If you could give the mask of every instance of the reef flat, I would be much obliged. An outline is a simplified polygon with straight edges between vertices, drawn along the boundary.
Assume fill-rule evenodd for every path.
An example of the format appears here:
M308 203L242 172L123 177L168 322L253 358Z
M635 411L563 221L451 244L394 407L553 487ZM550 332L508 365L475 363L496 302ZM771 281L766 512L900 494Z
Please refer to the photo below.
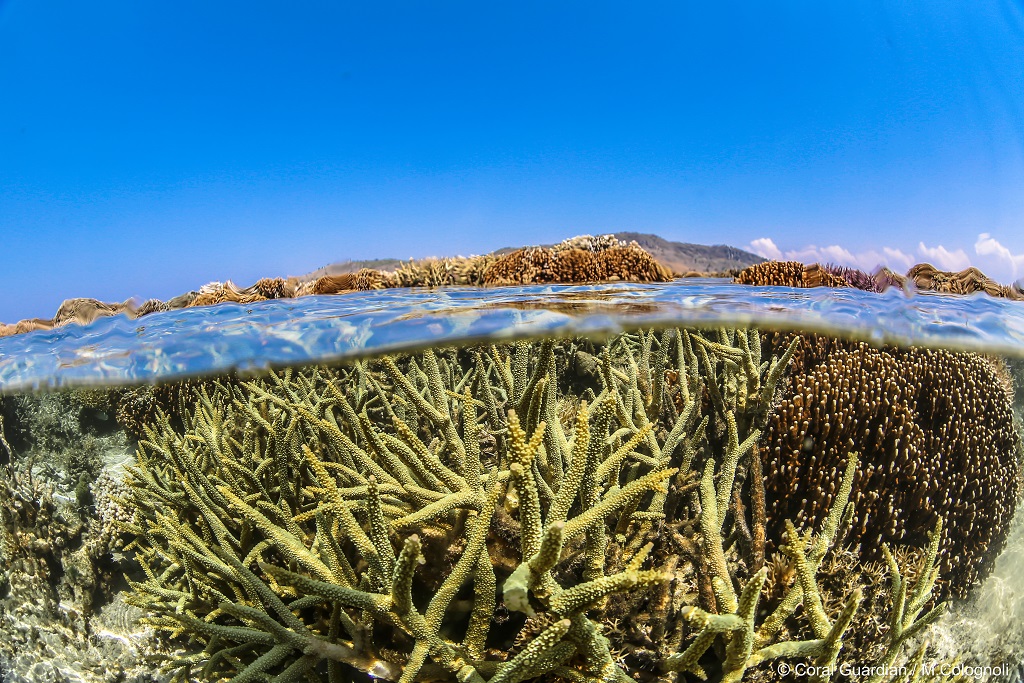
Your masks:
M623 333L603 345L579 338L443 349L366 360L345 366L289 369L254 378L227 377L161 386L4 398L7 485L0 490L7 588L0 590L0 628L23 635L0 642L0 670L18 680L49 680L37 666L43 660L76 672L77 680L115 680L86 669L98 659L123 667L116 680L353 680L513 682L532 680L604 681L781 680L780 663L814 665L820 680L837 680L832 664L929 664L957 656L928 645L928 626L988 572L1009 531L1020 483L1019 437L999 366L972 353L935 356L871 349L890 364L902 357L986 394L984 402L951 387L943 405L962 417L966 442L988 439L982 459L964 459L959 446L916 435L912 425L944 419L910 391L911 383L940 397L949 384L896 370L864 372L836 361L849 345L740 330L704 331L668 329ZM115 466L63 465L62 476L44 477L29 452L76 451L87 435L132 458ZM77 406L77 422L63 443L37 442L39 406L57 400ZM929 485L952 494L913 515L919 495L899 473L918 470ZM75 658L70 653L114 632L121 651ZM870 376L899 401L883 402L870 381L859 391L854 380ZM105 611L122 615L119 630L97 620ZM808 395L822 408L816 413L800 412ZM834 380L812 374L820 365L840 374ZM850 411L839 420L827 408L842 404ZM902 404L900 428L885 421ZM969 532L974 519L984 520L985 535ZM855 396L828 400L832 386Z
M324 268L302 277L265 277L244 288L230 281L213 281L167 300L108 302L82 297L64 300L52 318L30 318L11 324L0 323L0 338L72 324L87 325L103 317L121 315L134 319L160 312L227 303L249 304L262 301L387 289L500 286L538 284L574 284L620 282L661 283L677 278L701 277L730 278L738 284L762 286L853 288L878 294L890 287L961 295L983 292L990 296L1018 301L1024 300L1021 284L1001 285L974 267L958 272L941 271L926 262L912 266L904 276L882 266L870 274L854 268L831 264L767 261L730 247L707 247L668 242L654 235L622 233L595 236L579 235L553 245L503 249L489 254L400 261L386 259L365 262L363 267L328 272ZM678 266L678 257L694 250L702 253L705 265L755 261L753 266L716 271L672 270L654 255ZM707 259L708 250L719 255Z
M227 303L245 303L317 295L328 295L371 290L419 287L506 285L510 284L631 281L636 282L665 282L672 279L672 273L634 241L626 242L611 235L596 236L582 235L549 247L534 246L513 250L507 253L401 262L392 271L361 267L358 271L303 278L266 277L243 289L230 281L209 283L166 301L150 299L140 304L132 299L108 304L91 298L76 298L65 300L52 318L25 319L14 324L0 324L0 337L75 324L86 325L102 317L124 315L133 319L170 310Z

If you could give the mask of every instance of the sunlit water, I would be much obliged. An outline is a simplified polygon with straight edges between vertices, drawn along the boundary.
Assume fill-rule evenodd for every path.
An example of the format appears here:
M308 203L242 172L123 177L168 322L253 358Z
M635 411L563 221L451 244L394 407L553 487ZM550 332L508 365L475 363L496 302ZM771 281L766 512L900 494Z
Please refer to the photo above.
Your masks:
M159 313L133 320L120 316L102 319L89 326L71 326L0 339L0 393L11 396L31 390L145 384L197 376L219 376L231 371L254 375L267 369L334 363L401 351L545 337L607 339L626 329L676 327L713 329L723 327L817 333L865 341L873 345L910 346L966 350L1009 359L1024 359L1024 304L983 296L959 297L894 290L877 295L852 289L753 288L714 280L682 280L663 285L529 286L511 288L384 291L263 302L246 305L227 304ZM931 643L944 658L971 651L982 658L995 648L1024 660L1024 520L1019 510L1010 538L990 577L950 610L932 630ZM134 650L137 613L115 601L89 620L93 635L89 656L101 660L108 649L112 658ZM85 680L61 652L49 663L28 656L0 661L0 681ZM66 623L54 627L75 631L84 625L71 602L55 607ZM132 447L123 435L100 438L99 451L124 454ZM57 501L74 502L77 484L54 475ZM34 471L42 477L60 467L36 463ZM0 462L17 461L3 446ZM107 462L112 471L124 463ZM1020 680L1015 669L1006 678ZM18 619L8 616L8 627Z
M878 295L853 289L754 288L717 280L679 280L666 284L623 284L422 290L389 290L193 308L153 314L133 321L122 316L102 319L86 327L70 325L52 330L0 339L0 391L60 386L138 383L239 370L248 371L346 359L433 346L486 340L501 341L549 335L608 336L629 327L674 325L705 326L746 326L814 332L859 339L876 344L912 345L971 350L1010 357L1024 357L1024 306L981 294L968 297L922 293L910 296L895 288Z

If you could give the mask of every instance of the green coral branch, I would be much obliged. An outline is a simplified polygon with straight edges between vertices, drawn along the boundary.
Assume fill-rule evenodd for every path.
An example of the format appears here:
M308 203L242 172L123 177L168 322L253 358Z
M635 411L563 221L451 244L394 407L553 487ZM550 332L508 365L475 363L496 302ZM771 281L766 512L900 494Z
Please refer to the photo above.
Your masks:
M684 331L626 333L598 347L583 339L468 350L442 350L360 362L346 370L285 371L232 386L208 385L182 404L183 432L164 415L147 428L131 478L136 520L121 527L131 532L146 579L132 583L132 601L146 608L154 625L194 639L204 650L178 660L179 674L202 667L205 679L285 681L309 678L325 660L330 682L343 680L344 665L393 682L515 683L548 675L575 682L622 682L638 668L704 676L710 665L734 682L752 667L785 656L835 664L862 599L857 591L847 595L838 614L826 614L816 576L852 508L848 502L857 459L851 456L836 500L818 533L804 537L792 530L785 540L798 581L766 606L767 569L743 556L747 459L756 458L760 429L796 344L771 362L763 361L756 330ZM904 647L935 619L938 607L925 613L935 579L936 540L912 588L895 568L890 651ZM529 615L507 659L494 646L509 636L508 611ZM800 619L814 639L776 641L785 621ZM565 359L578 360L580 376L565 378Z
M890 620L885 653L879 664L886 669L890 668L905 646L937 620L945 612L946 603L939 603L922 616L921 611L930 599L938 574L937 561L942 532L942 520L939 519L929 536L929 544L921 560L917 574L918 580L908 596L908 586L889 548L882 547L890 572L891 582L890 597L891 603ZM869 683L875 683L882 680L880 674L873 677Z

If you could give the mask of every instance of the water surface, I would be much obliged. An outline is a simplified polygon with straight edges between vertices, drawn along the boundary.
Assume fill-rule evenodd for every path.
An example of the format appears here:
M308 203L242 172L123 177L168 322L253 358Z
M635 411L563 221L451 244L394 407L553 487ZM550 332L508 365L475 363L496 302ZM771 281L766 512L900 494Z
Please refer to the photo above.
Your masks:
M597 285L385 290L240 304L229 303L157 313L133 321L124 316L101 319L86 327L74 325L0 339L0 392L58 386L128 384L237 370L247 371L346 359L438 345L556 335L606 337L628 327L673 325L708 327L737 326L816 332L886 344L953 348L1024 358L1024 305L983 295L957 296L922 292L911 295L895 288L878 295L854 289L751 287L720 280L684 279L665 284L618 283Z

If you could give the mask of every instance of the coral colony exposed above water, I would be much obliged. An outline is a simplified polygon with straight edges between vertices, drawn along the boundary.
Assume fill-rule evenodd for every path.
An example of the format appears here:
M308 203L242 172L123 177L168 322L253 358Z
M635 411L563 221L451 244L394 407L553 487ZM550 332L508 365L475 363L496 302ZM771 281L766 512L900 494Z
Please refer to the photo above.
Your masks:
M904 277L884 267L873 275L843 266L770 261L727 273L671 272L634 241L628 243L611 235L595 236L577 236L550 247L526 247L502 254L409 261L390 271L365 268L353 272L306 278L264 278L243 289L230 281L210 283L165 302L153 298L139 305L131 300L120 303L106 303L90 298L67 299L51 319L36 318L0 325L0 337L75 323L86 324L102 317L120 314L136 317L162 311L228 302L249 303L265 300L393 288L465 285L486 286L540 283L576 283L618 281L665 282L679 276L733 277L740 284L798 287L848 287L877 292L891 286L912 287L928 291L959 294L978 292L1014 300L1024 300L1019 283L1010 286L1000 285L973 267L956 273L940 271L929 264L914 265Z
M934 626L972 600L1007 541L1021 491L1020 406L1014 403L1014 376L1006 362L975 353L884 347L814 335L735 329L662 328L629 331L604 341L575 338L444 348L241 377L232 375L137 387L86 389L0 397L0 681L446 681L476 683L627 681L947 680L954 665L1014 668L1023 658L1019 642L936 644ZM347 280L209 287L172 305L419 284L535 282L562 278L664 280L670 274L637 248L603 238L589 238L500 256L354 274ZM900 275L768 262L738 274L738 281L761 285L882 287L902 283ZM951 291L988 288L982 281L929 271L927 277ZM52 324L89 319L98 309L67 304Z

